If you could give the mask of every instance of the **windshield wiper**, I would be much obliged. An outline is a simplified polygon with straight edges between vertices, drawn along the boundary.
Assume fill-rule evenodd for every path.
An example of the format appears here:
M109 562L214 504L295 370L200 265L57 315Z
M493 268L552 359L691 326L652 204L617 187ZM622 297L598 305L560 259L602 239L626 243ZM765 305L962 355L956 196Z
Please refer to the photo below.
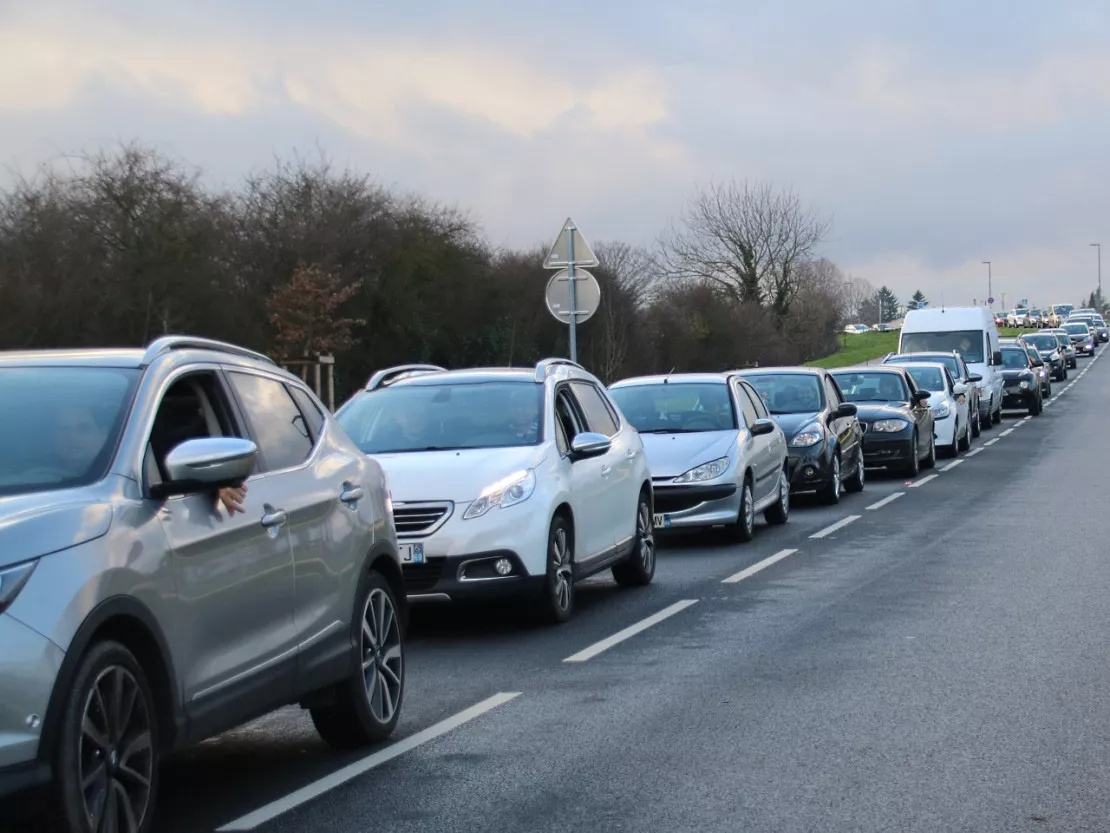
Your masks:
M645 434L668 434L691 433L701 433L714 430L728 430L726 429L697 429L675 428L657 428L659 429L642 430L638 433Z

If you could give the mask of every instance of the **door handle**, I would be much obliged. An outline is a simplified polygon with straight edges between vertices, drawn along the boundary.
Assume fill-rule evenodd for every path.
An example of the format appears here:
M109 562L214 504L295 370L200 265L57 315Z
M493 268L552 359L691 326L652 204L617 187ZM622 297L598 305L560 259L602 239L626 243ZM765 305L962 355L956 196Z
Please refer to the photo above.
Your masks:
M631 459L635 458L639 452L635 449L627 449L627 458Z
M287 522L288 516L286 510L277 509L269 511L262 516L261 522L262 526L271 529L279 527Z
M340 500L347 504L352 504L363 498L363 490L361 486L356 485L345 488L340 495Z
M601 473L602 477L608 477L611 473L611 467L607 466L603 466L601 469Z

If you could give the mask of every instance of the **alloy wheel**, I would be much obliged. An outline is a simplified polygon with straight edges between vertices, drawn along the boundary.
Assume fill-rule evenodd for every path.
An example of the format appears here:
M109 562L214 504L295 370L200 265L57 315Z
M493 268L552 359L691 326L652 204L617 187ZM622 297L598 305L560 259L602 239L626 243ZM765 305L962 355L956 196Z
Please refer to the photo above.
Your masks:
M744 511L744 519L745 529L750 532L754 529L755 521L755 513L754 500L751 485L745 482L743 489Z
M637 539L639 543L639 559L642 570L647 574L651 574L654 568L655 554L655 549L652 514L648 502L645 500L640 503L637 516Z
M142 689L130 671L120 665L111 665L98 675L85 700L78 754L81 793L86 820L91 830L101 833L134 833L140 829L150 808L150 795L155 759L153 744L152 717Z
M780 475L779 498L785 514L789 512L790 504L790 484L785 470Z
M554 578L554 591L556 605L561 612L569 609L571 602L571 586L573 582L570 550L567 531L563 526L556 529L552 538L550 557Z
M384 724L392 720L397 710L403 689L403 654L401 643L400 625L392 599L384 590L375 586L368 596L362 619L361 651L364 686L370 709L376 719Z

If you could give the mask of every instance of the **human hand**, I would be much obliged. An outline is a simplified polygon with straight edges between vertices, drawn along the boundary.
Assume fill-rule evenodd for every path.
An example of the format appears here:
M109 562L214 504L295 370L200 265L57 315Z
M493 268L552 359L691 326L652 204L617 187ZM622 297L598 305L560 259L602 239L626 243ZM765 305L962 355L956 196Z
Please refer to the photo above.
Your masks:
M218 503L222 505L227 511L230 517L237 513L242 513L246 512L243 506L247 492L247 488L245 484L239 487L226 487L219 490L218 495Z

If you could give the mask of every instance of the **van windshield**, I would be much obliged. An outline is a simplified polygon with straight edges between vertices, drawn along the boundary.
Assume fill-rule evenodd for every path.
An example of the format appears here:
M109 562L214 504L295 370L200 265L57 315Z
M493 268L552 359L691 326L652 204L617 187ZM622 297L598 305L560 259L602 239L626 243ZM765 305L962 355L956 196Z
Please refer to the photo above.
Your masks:
M968 331L902 333L901 353L932 352L959 352L968 363L984 363L984 332L972 330Z

